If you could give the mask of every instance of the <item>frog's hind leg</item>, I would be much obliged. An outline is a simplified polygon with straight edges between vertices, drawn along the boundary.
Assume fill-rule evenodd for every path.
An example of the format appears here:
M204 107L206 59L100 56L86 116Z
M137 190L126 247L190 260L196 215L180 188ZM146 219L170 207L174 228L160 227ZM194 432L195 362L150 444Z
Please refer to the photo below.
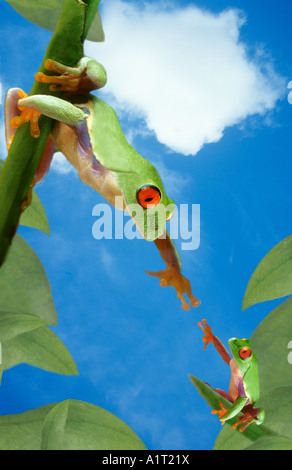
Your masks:
M227 400L232 403L233 401L233 400L229 393L228 393L221 389L214 389L214 391L221 395L221 396Z
M227 400L232 403L233 403L234 400L232 398L229 393L228 393L221 389L217 388L213 388L209 383L205 382L205 384L209 386L213 390Z
M41 157L35 176L35 183L38 184L44 179L48 172L56 149L56 145L51 137L49 137L47 141L46 145Z
M106 85L107 78L105 68L93 59L84 56L75 67L70 67L60 63L51 59L47 59L44 64L45 69L51 72L54 72L60 75L47 75L41 72L36 73L35 78L38 82L50 84L50 90L54 92L62 91L71 94L88 94L90 91L101 88Z
M237 422L233 425L233 429L235 429L239 426L241 426L239 430L241 432L243 432L249 425L253 423L257 425L258 425L262 424L265 418L265 413L263 409L257 408L253 408L253 404L250 404L246 406L242 409L243 415L239 417Z

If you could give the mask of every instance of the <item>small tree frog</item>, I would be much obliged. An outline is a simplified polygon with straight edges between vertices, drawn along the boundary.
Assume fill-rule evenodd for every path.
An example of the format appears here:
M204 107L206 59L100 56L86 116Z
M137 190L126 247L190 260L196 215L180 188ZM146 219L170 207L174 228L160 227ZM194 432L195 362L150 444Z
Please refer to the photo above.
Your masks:
M238 420L233 426L234 429L241 425L239 431L243 432L249 424L254 423L258 425L262 424L265 417L264 409L254 408L254 404L258 401L260 394L257 359L251 348L250 341L246 339L231 338L228 342L232 355L231 357L219 339L213 335L212 330L205 320L203 320L204 326L199 321L199 325L205 333L203 340L205 343L204 350L210 342L213 344L223 359L231 367L231 379L228 393L220 389L214 390L233 404L229 409L225 409L221 401L219 402L221 410L212 410L213 415L217 413L223 425L226 421L238 416Z
M166 265L166 269L155 273L146 270L147 274L159 277L162 288L168 285L174 286L178 297L182 303L182 308L188 311L190 307L182 294L186 293L192 306L197 307L201 302L193 296L190 283L181 273L181 263L176 249L165 228L165 222L172 217L175 210L175 204L166 194L160 177L154 166L135 151L126 140L114 110L102 100L90 93L92 90L102 88L106 83L107 79L104 67L93 59L84 56L76 67L69 67L50 59L45 60L45 69L49 71L49 75L38 72L35 77L37 81L50 85L51 92L63 92L62 98L49 94L27 96L22 90L15 88L9 90L6 97L5 110L6 140L9 148L16 129L24 122L30 122L30 132L33 137L38 138L40 131L38 124L39 116L43 114L55 120L52 132L46 146L35 177L36 183L40 182L48 171L56 146L77 170L82 181L96 190L110 203L119 209L128 211L146 240L154 241Z

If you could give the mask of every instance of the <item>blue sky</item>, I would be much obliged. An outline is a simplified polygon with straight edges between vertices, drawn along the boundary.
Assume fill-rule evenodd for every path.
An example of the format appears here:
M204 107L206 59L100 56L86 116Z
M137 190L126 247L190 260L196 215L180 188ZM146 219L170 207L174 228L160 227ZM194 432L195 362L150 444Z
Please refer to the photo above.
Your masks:
M198 321L205 317L224 343L232 336L249 337L274 306L274 302L256 306L242 313L241 304L248 280L258 263L272 247L291 233L291 124L292 108L288 101L288 83L292 78L291 41L291 6L286 2L225 0L177 1L165 12L165 2L148 2L146 8L141 11L141 2L134 1L124 7L109 0L100 3L106 38L106 43L87 44L85 50L105 65L109 78L108 84L101 96L115 107L126 135L136 149L159 169L168 194L178 204L200 204L200 247L193 251L181 251L181 240L176 241L181 256L184 275L191 280L194 294L203 301L199 308L183 312L172 288L162 289L156 279L146 276L145 269L160 271L164 266L154 245L143 240L95 240L92 235L92 207L105 201L100 196L81 182L75 172L58 155L47 179L36 189L46 209L51 228L50 237L32 229L20 228L19 232L32 246L42 261L50 281L59 317L59 324L54 330L72 353L80 372L79 377L63 377L24 365L5 373L0 391L0 414L14 413L70 398L91 402L114 413L134 428L149 449L211 449L221 426L188 379L189 372L214 386L227 389L230 375L228 369L212 347L204 352ZM22 19L6 2L1 2L0 80L2 85L1 120L3 124L3 97L8 87L17 86L29 91L51 34ZM1 126L1 158L6 156Z

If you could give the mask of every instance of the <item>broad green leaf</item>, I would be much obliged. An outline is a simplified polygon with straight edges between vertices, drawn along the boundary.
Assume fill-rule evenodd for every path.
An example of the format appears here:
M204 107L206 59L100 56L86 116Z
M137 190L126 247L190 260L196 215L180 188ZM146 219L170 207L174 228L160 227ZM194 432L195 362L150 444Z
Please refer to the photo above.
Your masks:
M247 450L260 450L264 451L279 450L292 450L292 442L290 439L286 439L281 437L275 437L271 438L264 438L260 439L247 448L244 449Z
M24 363L47 370L51 372L67 375L77 375L78 371L75 362L63 343L47 326L44 326L18 335L2 343L2 367L5 371L19 364Z
M251 343L258 359L260 383L262 392L283 386L292 386L292 354L290 354L292 350L292 344L288 345L292 340L292 298L290 298L275 309L262 321L253 334L251 338Z
M253 443L247 438L246 432L249 428L242 434L236 432L230 427L225 425L223 429L218 436L213 450L241 450L245 449L252 450L266 450L268 449L283 450L283 446L290 449L292 445L292 387L284 387L275 389L263 394L258 404L265 409L266 416L264 424L258 427L259 429L264 426L276 435L263 436Z
M45 450L146 450L146 447L134 431L125 423L111 413L97 406L84 402L72 400L68 400L55 406L48 414L44 423L42 448Z
M0 343L3 344L3 342L11 339L21 334L28 332L46 325L46 323L38 318L32 315L20 314L9 312L0 312Z
M30 227L35 228L44 232L45 234L50 235L50 229L48 220L42 203L36 192L32 190L32 199L31 204L27 208L22 214L20 220L20 225L22 225Z
M225 424L216 439L213 450L242 450L250 446L255 442L258 440L252 440L247 437L246 432L248 429L243 433L236 432L232 427Z
M55 406L52 404L33 410L18 414L13 414L5 416L0 416L0 450L41 450L42 434L42 429L44 420L49 411Z
M289 236L273 248L262 260L254 272L249 282L244 296L242 309L244 310L255 304L270 300L281 298L287 296L292 295L292 236Z
M0 340L2 352L2 362L0 366L0 372L22 363L26 363L52 372L69 375L74 375L78 373L75 363L62 341L48 328L46 324L57 324L57 315L49 283L41 262L33 250L20 236L16 234L5 263L0 270Z
M52 295L51 288L41 261L33 250L17 233L14 238L6 260L0 270L0 311L5 312L21 313L34 315L44 321L48 324L53 325L57 325L57 313Z
M90 27L87 35L86 39L95 42L102 42L105 40L105 36L100 15L98 8L97 11Z
M38 26L53 32L55 29L64 5L64 0L5 0L21 15L25 18ZM93 20L86 39L97 42L104 41L104 34L101 19L98 10Z
M258 404L259 406L264 408L266 415L264 424L270 429L278 435L290 439L292 442L292 386L288 387L281 387L262 394Z
M130 427L111 413L95 405L75 400L67 400L61 403L49 405L22 413L4 416L0 416L0 450L6 450L76 450L146 450L145 445Z
M43 205L36 192L32 189L32 200L30 206L25 210L21 216L20 221L20 225L22 225L30 227L35 228L44 232L45 234L50 235L50 230L48 220ZM4 165L4 161L0 159L0 174L2 170Z
M68 414L69 400L58 404L48 413L48 414L44 422L42 433L42 450L62 450L65 432L65 428Z

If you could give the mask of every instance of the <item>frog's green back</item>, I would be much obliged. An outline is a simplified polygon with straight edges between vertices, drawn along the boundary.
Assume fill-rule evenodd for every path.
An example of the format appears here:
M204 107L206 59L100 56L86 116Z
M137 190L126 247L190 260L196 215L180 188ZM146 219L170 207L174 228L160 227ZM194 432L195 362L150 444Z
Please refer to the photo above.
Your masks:
M91 143L94 154L100 163L116 174L117 178L127 195L128 203L132 203L136 202L136 189L146 184L152 184L157 186L161 189L162 202L166 204L174 202L166 197L162 181L155 167L147 160L140 155L127 141L119 122L115 111L103 101L95 96L91 96L91 100L87 103L92 115L88 119L88 125ZM134 193L133 188L136 188Z
M254 356L254 360L252 361L250 366L244 375L244 383L246 390L248 394L251 398L253 403L257 402L260 396L259 378L258 373L258 366L256 358Z
M147 240L153 240L164 233L166 220L172 215L175 209L174 202L169 198L166 195L162 181L155 167L147 160L140 155L127 141L122 130L115 111L107 104L95 96L91 96L91 98L86 105L89 109L91 114L87 121L91 144L95 158L105 167L114 173L124 198L125 206L136 205L136 210L131 208L130 213L134 218L136 224ZM157 206L144 210L138 207L137 194L142 187L149 186L157 187L160 193L160 201Z
M91 95L91 100L87 103L92 116L88 118L88 124L92 147L97 158L105 167L116 172L131 172L136 173L136 170L141 168L145 173L151 164L140 155L134 149L127 141L122 130L115 111L103 101L95 96Z

